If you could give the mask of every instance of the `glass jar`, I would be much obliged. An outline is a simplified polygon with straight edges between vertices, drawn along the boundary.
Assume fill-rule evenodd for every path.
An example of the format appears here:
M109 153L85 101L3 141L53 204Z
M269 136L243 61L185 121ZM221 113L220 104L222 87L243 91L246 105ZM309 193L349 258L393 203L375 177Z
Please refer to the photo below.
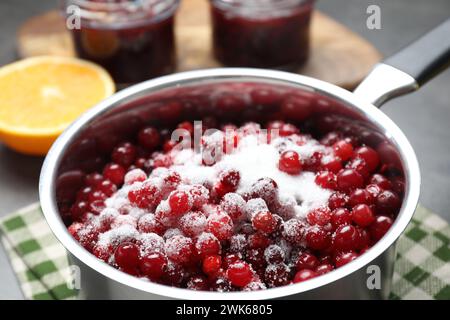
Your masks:
M71 18L69 14L73 13L79 17L79 26L71 28L77 54L80 58L90 60L101 65L110 72L116 83L120 86L124 86L139 82L173 72L176 67L176 59L174 29L174 16L180 0L63 0L63 5L67 19Z
M213 51L216 58L223 64L228 66L274 68L291 70L299 66L307 60L309 52L310 34L310 22L314 4L314 0L211 0L211 13L213 29Z

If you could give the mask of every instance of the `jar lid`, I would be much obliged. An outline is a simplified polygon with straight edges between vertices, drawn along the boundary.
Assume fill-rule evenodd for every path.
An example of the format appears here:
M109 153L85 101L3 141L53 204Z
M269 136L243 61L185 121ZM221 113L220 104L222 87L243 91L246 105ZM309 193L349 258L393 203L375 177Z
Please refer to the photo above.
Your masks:
M280 16L292 14L292 10L304 7L302 6L311 4L316 0L211 0L213 5L231 15L236 15L256 18L261 17L261 18L269 16Z
M106 1L78 0L62 0L64 10L66 14L77 14L81 18L83 22L98 25L107 28L120 28L126 25L139 25L145 20L147 23L162 20L171 14L178 6L180 0L129 0L113 2ZM70 7L75 8L69 12L66 10Z

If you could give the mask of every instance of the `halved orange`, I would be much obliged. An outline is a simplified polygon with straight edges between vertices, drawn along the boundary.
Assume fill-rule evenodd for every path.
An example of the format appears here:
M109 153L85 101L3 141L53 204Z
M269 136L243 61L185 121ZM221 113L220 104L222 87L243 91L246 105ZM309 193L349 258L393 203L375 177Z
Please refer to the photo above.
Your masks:
M84 112L115 92L115 85L108 72L96 64L75 58L47 56L29 58L13 63L0 68L0 139L9 147L19 152L32 155L45 155L54 141L68 125Z

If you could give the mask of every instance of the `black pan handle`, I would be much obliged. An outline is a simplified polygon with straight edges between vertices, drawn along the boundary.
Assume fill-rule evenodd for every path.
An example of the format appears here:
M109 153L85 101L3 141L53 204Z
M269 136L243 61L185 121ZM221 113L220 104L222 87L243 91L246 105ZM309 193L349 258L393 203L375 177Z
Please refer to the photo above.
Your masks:
M437 74L450 66L450 18L437 27L392 56L386 59L381 63L377 64L371 72L354 91L356 95L378 107L393 98L416 90L422 85L432 78Z
M408 74L414 78L419 85L423 84L450 65L450 18L449 18L433 30L412 43L397 53L382 62L396 68Z

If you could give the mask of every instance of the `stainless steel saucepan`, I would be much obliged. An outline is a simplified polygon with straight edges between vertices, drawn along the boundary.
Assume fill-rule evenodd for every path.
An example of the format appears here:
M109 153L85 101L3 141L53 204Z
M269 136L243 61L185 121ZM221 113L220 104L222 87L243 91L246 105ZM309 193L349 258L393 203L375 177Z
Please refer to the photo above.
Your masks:
M240 68L202 70L176 74L151 80L126 89L109 98L84 114L67 129L54 144L45 161L40 178L40 199L45 217L53 232L69 253L72 263L81 269L81 296L85 298L114 299L270 299L275 298L298 299L373 299L386 298L389 292L395 257L395 243L412 218L418 201L420 189L420 173L416 155L408 140L394 122L377 108L393 97L413 91L447 66L450 61L450 19L419 40L377 66L353 93L328 83L304 76L276 71ZM288 115L283 115L307 125L311 122L322 130L342 130L348 134L354 135L377 150L381 155L382 160L398 177L404 187L402 207L394 224L387 234L365 254L350 263L327 274L302 283L272 289L250 292L219 293L215 292L197 292L151 283L126 274L102 262L79 245L68 232L65 223L65 215L67 204L81 183L84 173L101 168L115 143L133 135L145 124L169 125L183 119L192 120L212 116L233 121L265 121L283 113L277 101L255 102L251 97L255 90L274 90L282 96L296 96L300 106ZM244 109L220 108L215 105L216 98L224 94L234 95L247 103ZM369 276L379 277L379 287L376 280Z

